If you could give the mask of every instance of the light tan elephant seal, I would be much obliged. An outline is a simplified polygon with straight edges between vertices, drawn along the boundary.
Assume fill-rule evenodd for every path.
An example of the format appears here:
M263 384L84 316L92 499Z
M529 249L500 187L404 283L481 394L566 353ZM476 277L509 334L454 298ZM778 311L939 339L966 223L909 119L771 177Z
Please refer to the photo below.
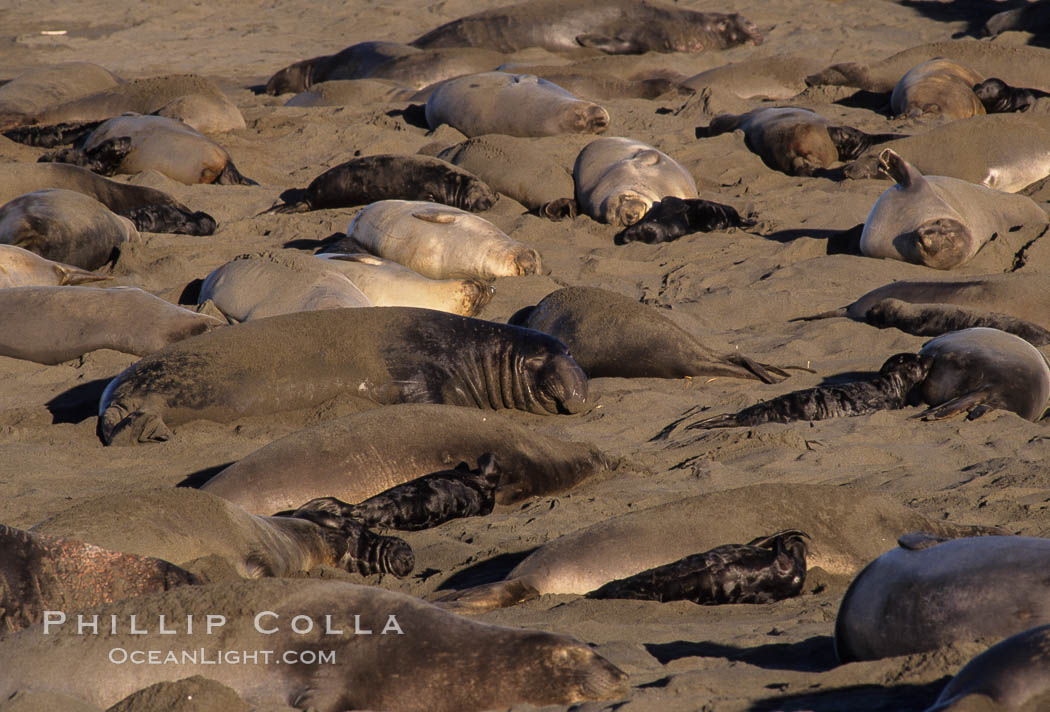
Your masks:
M984 105L974 92L973 87L986 78L968 66L948 59L938 58L930 60L910 69L895 86L891 95L891 109L896 114L916 118L926 115L939 115L949 120L965 118L985 113Z
M76 285L109 278L74 266L46 259L28 250L11 245L0 245L0 288L31 286L47 286Z
M47 108L97 92L107 90L121 83L121 79L101 66L86 62L67 62L40 66L19 75L0 87L0 130L22 122L27 117L33 117Z

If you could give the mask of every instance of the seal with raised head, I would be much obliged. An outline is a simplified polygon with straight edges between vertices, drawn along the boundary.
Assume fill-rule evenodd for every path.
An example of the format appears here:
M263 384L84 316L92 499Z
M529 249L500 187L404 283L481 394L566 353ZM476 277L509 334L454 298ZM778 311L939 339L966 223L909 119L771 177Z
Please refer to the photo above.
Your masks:
M426 121L432 130L446 123L469 137L495 133L521 137L552 136L563 134L602 133L609 127L609 113L598 104L580 99L557 85L533 75L487 72L450 79L440 84L427 99L425 106Z
M202 490L225 498L254 513L267 514L295 508L316 497L331 496L356 504L391 488L464 461L473 463L488 452L499 461L501 477L495 491L496 503L510 504L533 496L558 493L610 468L608 459L593 445L550 437L494 413L447 405L405 404L379 408L336 419L290 434L233 463L201 486Z
M693 176L684 166L670 156L645 143L631 139L615 137L603 137L595 140L582 149L577 158L573 170L576 202L581 210L596 220L616 226L629 226L641 220L654 203L668 196L689 199L697 199L697 189Z
M250 706L269 708L289 705L329 712L351 709L402 712L475 712L527 703L541 706L620 698L628 692L627 675L575 638L566 635L480 623L444 611L419 599L375 587L323 580L268 580L186 587L90 610L104 621L118 620L118 632L105 635L78 635L74 616L62 624L53 618L47 636L39 625L16 633L0 643L0 657L9 662L0 671L0 695L5 699L19 689L42 687L107 708L143 686L200 674L233 688ZM174 655L178 665L113 665L114 648L117 655L133 650L158 650L162 660ZM286 664L258 664L215 664L217 659L230 663L229 653L282 650ZM330 651L334 662L326 664L303 653ZM150 632L136 635L126 625L132 616ZM205 635L206 614L224 622ZM175 634L162 633L159 615ZM195 614L191 633L186 614ZM200 654L187 660L186 652Z
M742 44L760 45L762 38L756 25L739 14L705 13L637 0L586 0L568 5L556 0L528 0L521 3L483 11L449 22L426 33L411 43L415 47L424 48L469 46L512 52L534 46L554 51L566 51L587 47L613 54L640 54L648 51L665 52L694 52L727 48Z
M541 271L541 259L537 250L512 239L489 221L454 207L423 201L382 200L369 205L355 215L347 231L348 238L361 248L382 258L392 260L430 279L469 278L489 280L499 277L530 275Z
M1007 536L968 537L947 541L920 529L918 533L900 537L899 546L874 560L854 578L840 605L835 628L835 650L841 663L869 660L933 650L952 642L987 637L1001 638L1050 621L1050 600L1046 599L1045 573L1050 561L1050 540L1035 537Z
M721 376L754 379L773 384L787 377L787 373L775 367L759 363L738 353L717 354L654 308L617 293L594 287L567 287L551 293L535 306L522 309L510 318L510 323L547 333L566 344L574 359L589 377L639 377L676 378L700 376Z
M860 240L860 250L865 256L900 260L944 270L956 268L968 262L993 237L1023 226L1044 227L1050 220L1050 216L1029 197L1011 194L951 177L937 175L925 176L893 150L885 148L879 155L880 170L894 180L896 185L883 192L867 216Z
M588 408L587 379L562 342L535 331L430 310L398 307L372 307L291 313L219 329L173 345L130 366L109 383L99 404L99 432L105 444L163 441L170 437L169 426L199 419L226 421L248 416L310 408L335 399L356 397L385 405L402 402L455 404L491 409L514 408L540 414L578 413Z
M422 155L377 154L353 159L332 168L317 176L302 193L270 210L279 213L290 213L365 205L382 200L398 199L436 202L472 212L484 211L493 206L498 197L488 185L472 173L441 159Z
M985 113L984 105L974 92L974 86L983 81L985 77L965 64L942 58L930 59L910 69L903 75L892 91L890 100L891 110L896 114L916 118L926 115L937 115L949 120L965 118Z
M653 204L641 220L626 228L618 238L623 242L639 241L653 244L672 241L682 236L694 233L753 227L757 223L751 214L743 218L733 206L702 199L684 199L668 196Z
M108 279L108 277L73 266L49 260L22 248L10 245L0 245L0 288L31 286L48 286L75 285Z

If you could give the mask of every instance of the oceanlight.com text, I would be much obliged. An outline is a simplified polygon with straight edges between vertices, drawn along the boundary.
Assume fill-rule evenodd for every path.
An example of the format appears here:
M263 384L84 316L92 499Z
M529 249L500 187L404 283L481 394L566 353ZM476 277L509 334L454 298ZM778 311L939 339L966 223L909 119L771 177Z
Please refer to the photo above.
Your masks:
M336 665L335 650L286 650L282 651L264 650L211 650L203 648L180 650L134 649L130 650L116 646L109 651L108 658L111 663L119 665L254 665L296 665Z

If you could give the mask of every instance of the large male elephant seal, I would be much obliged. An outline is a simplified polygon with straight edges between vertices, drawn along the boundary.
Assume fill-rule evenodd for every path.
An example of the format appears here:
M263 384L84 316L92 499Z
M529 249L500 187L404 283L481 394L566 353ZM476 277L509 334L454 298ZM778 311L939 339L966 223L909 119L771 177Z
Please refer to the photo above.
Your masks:
M510 605L544 594L587 594L614 580L714 548L727 540L750 541L756 532L782 528L803 530L812 537L807 558L808 567L820 567L833 574L853 574L890 547L901 532L923 529L948 537L975 536L983 531L939 520L931 520L885 497L838 486L767 483L685 498L611 518L548 542L531 553L501 581L448 594L443 605L451 609L478 610ZM848 530L836 525L845 519L852 523Z
M616 226L627 227L641 220L655 202L669 196L687 199L697 199L697 189L693 177L686 168L668 155L643 142L625 138L605 137L589 143L578 155L573 170L576 202L581 210L596 220Z
M425 102L426 121L432 130L446 123L469 137L495 133L521 137L552 136L563 134L602 133L609 127L609 113L598 104L580 99L555 84L531 75L487 72L451 79L439 85Z
M511 52L534 46L556 51L592 48L615 54L636 54L649 51L666 52L696 52L714 49L724 49L742 44L760 44L763 38L755 24L737 14L706 13L636 0L586 0L568 5L557 0L529 0L521 3L483 11L453 21L432 30L413 41L412 45L421 48L468 46Z
M328 712L350 709L389 710L393 712L472 712L529 703L540 706L617 698L627 693L626 675L586 645L566 635L479 623L453 615L419 599L378 588L324 580L261 580L186 587L93 610L103 621L118 620L117 634L78 635L75 616L51 618L47 636L40 625L17 633L0 643L0 656L8 662L0 672L0 695L5 699L21 689L47 689L107 708L143 686L202 674L234 689L250 706L264 708L293 705ZM156 650L162 660L171 656L178 664L117 665L113 660L135 660L135 652ZM131 617L150 632L144 635L130 633ZM175 635L160 632L160 615ZM268 664L262 663L264 651L273 651ZM330 653L331 661L318 659L321 652ZM195 614L191 633L186 615ZM256 654L255 665L243 655Z
M984 106L972 88L986 78L967 65L947 59L938 58L927 61L914 67L904 74L894 88L890 98L891 110L896 114L917 118L927 114L941 116L948 120L965 118L985 113Z
M6 314L6 327L0 335L0 355L48 364L57 364L103 348L144 356L174 343L224 325L220 319L177 306L135 287L117 287L105 288L62 286L33 286L0 289L0 313Z
M23 73L0 87L0 129L12 124L20 123L27 117L32 117L51 106L73 100L89 94L109 89L121 83L121 79L101 66L86 62L68 62L40 66Z
M131 220L112 212L103 204L91 197L79 192L56 188L34 191L18 197L0 207L0 243L24 248L47 259L89 270L96 269L114 260L125 242L139 240L139 234Z
M10 245L0 245L0 288L31 286L45 286L76 285L109 278L74 266L48 260L28 250Z
M760 363L738 353L719 355L653 308L617 293L595 287L567 287L548 294L537 306L523 309L511 317L510 323L548 333L567 345L575 360L589 377L642 377L675 378L702 376L722 376L755 379L768 383L778 382L789 375L780 369Z
M1000 638L1017 633L1032 626L1050 622L1050 601L1046 598L1045 573L1050 561L1050 540L1036 537L998 536L942 540L924 533L900 538L900 547L881 555L856 576L844 596L835 625L835 647L840 662L877 659L932 650L953 642L986 636Z
M357 213L346 232L350 240L361 248L384 259L389 259L432 279L471 278L486 280L508 276L523 276L541 272L541 258L536 250L512 239L487 220L459 209L431 202L418 201L385 200L373 203Z
M993 237L1022 226L1043 227L1050 221L1050 216L1027 196L1015 195L947 176L925 176L891 149L884 149L879 156L880 170L893 179L897 185L886 190L878 199L865 221L860 240L860 250L865 256L900 260L944 270L965 265Z
M496 503L509 504L534 496L565 491L587 478L605 471L609 465L605 456L592 445L548 437L491 412L445 405L401 404L346 416L291 434L260 449L224 469L201 487L204 491L226 498L252 512L266 514L295 508L316 497L332 496L354 504L423 475L454 466L463 460L471 464L487 452L493 454L500 465L501 477L496 489Z
M496 409L515 408L537 413L577 413L587 408L587 379L561 342L539 332L428 310L395 306L298 312L219 329L169 347L130 366L108 384L99 405L99 431L104 443L164 441L171 437L168 426L199 419L226 421L246 416L308 408L339 398L358 397L386 405L400 402L439 403Z
M427 201L441 203L472 212L481 212L493 206L498 197L488 185L468 170L458 167L438 158L419 155L378 154L353 159L327 170L313 180L301 195L270 210L280 213L288 213L363 205L382 200L394 199Z

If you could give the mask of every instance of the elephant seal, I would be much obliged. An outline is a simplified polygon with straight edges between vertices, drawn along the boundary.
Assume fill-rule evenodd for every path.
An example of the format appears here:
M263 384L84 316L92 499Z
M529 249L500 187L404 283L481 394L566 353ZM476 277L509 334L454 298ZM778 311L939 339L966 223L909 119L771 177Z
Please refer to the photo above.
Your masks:
M268 514L296 508L311 499L329 495L356 504L421 476L451 467L462 461L473 462L490 453L500 463L501 479L494 493L498 504L511 504L532 496L562 492L590 477L604 472L611 466L606 457L592 445L548 437L497 414L456 406L402 403L335 419L294 433L261 448L220 472L200 487L204 491L225 498L251 512Z
M437 202L472 212L484 211L493 206L498 197L488 185L469 171L437 158L419 155L378 154L353 159L327 170L312 181L301 196L272 208L272 212L291 213L365 205L378 201L395 199Z
M994 702L996 712L1017 712L1041 709L1050 697L1050 625L1040 625L1016 634L992 646L968 662L943 689L935 702L925 712L962 712L967 699L989 699Z
M1027 196L1015 195L947 176L925 176L892 149L884 149L879 156L880 169L897 183L879 197L865 221L860 240L860 250L865 256L900 260L944 270L956 268L969 262L990 239L1021 226L1045 226L1050 220L1046 212Z
M171 344L224 325L220 319L177 306L135 287L116 287L30 286L0 290L0 311L8 315L8 327L0 336L0 355L47 364L57 364L103 348L143 356L157 351Z
M1050 97L1050 92L1027 88L1013 87L997 78L990 78L973 86L973 92L981 102L986 113L1004 113L1025 111L1030 109L1040 99Z
M1045 2L1035 0L1019 7L994 14L986 22L984 28L985 34L991 37L996 37L1004 32L1011 31L1028 32L1037 35L1044 35L1050 31L1050 9Z
M507 63L497 67L497 71L502 71L533 75L550 82L583 99L598 101L634 98L653 99L669 94L673 96L691 96L694 90L681 87L678 81L657 71L654 76L639 75L628 78L620 77L583 64L557 65Z
M324 712L351 709L447 712L477 711L529 703L540 706L619 698L628 692L627 676L584 644L566 635L480 623L455 616L419 599L374 587L324 580L283 581L270 579L185 587L92 610L106 622L115 616L119 631L102 635L78 634L74 616L61 623L55 615L45 636L41 625L16 633L0 643L0 656L11 662L0 673L0 694L6 700L15 690L39 688L73 696L105 709L145 685L202 674L234 689L252 708L274 708L291 704ZM178 664L114 665L112 656L155 649L163 660L172 656ZM263 660L260 651L275 651L264 669L249 663L249 652ZM144 635L131 633L129 620L150 631ZM318 651L331 651L331 663L319 660ZM188 629L188 615L194 615L192 634ZM171 635L159 630L165 620Z
M155 558L115 552L79 541L40 535L0 525L0 624L0 632L9 633L42 622L45 611L61 609L72 611L95 607L109 602L199 582L196 576L168 562Z
M253 415L310 408L339 398L356 397L386 405L400 402L441 403L494 409L515 408L536 413L578 413L588 408L587 379L560 341L533 331L430 310L396 307L370 307L293 313L219 329L173 345L130 366L109 383L99 404L99 432L105 444L163 441L170 437L168 426L199 419L225 421ZM301 344L313 345L304 354ZM280 380L266 375L280 372Z
M749 540L755 531L777 527L802 529L812 536L807 555L808 567L820 567L832 574L853 574L890 547L900 532L924 529L945 537L974 536L987 530L928 519L890 499L843 486L766 483L689 497L614 517L547 542L518 564L504 580L450 593L438 604L453 610L475 611L510 605L548 593L584 595L614 581L718 546L727 539ZM852 523L847 530L835 524L845 519Z
M697 92L716 87L742 99L763 98L774 100L791 99L806 89L805 77L821 69L820 62L804 55L778 55L774 57L755 58L716 67L699 73L682 80L679 84Z
M926 61L907 71L893 89L890 101L891 109L895 114L918 118L928 114L941 116L948 120L965 118L985 113L985 107L972 88L986 78L965 64L946 59L939 58Z
M0 200L7 201L24 194L42 189L59 188L78 192L94 198L115 213L130 219L138 230L144 232L163 232L196 235L212 235L217 225L213 217L201 211L194 212L164 192L143 186L132 185L109 180L80 167L64 164L38 163L14 163L5 165L0 175Z
M204 278L197 303L203 304L209 300L231 322L242 322L301 311L372 306L372 301L345 276L329 268L325 262L308 255L300 255L291 250L284 250L241 255L215 269Z
M299 92L285 102L285 107L353 106L357 107L374 104L385 104L412 100L417 92L392 81L383 79L356 79L352 80L332 80L313 85L308 89Z
M699 232L719 231L728 229L753 227L757 221L750 215L742 218L734 207L715 202L701 199L683 199L672 196L668 196L653 204L641 220L626 228L618 238L624 243L638 241L654 244L672 241L682 236Z
M0 87L0 129L9 125L23 122L27 117L32 117L49 107L114 87L122 82L120 78L97 64L85 62L68 62L41 66L23 73Z
M704 13L644 1L628 0L588 0L570 5L553 0L529 0L521 3L479 12L437 27L409 43L418 48L452 47L479 47L505 52L512 52L534 46L554 51L576 50L585 47L613 54L640 54L648 51L665 52L695 52L727 48L742 44L760 45L762 38L756 25L738 14Z
M119 173L132 174L154 169L172 179L186 184L211 183L234 185L258 185L255 181L240 174L226 150L216 143L182 121L161 116L125 115L105 121L79 141L73 149L65 149L43 155L41 161L91 165L92 169L104 175ZM90 162L97 152L106 150L113 142L124 138L130 139L127 150L111 155L113 159L103 162Z
M697 189L693 177L687 169L671 157L647 144L627 138L605 137L589 143L579 154L574 165L575 198L580 209L594 219L611 225L627 227L639 221L649 210L653 204L668 196L689 199L697 198Z
M554 136L562 134L601 133L607 129L610 121L608 112L598 104L580 99L555 84L531 75L487 72L448 80L440 84L425 102L426 121L432 130L443 124L448 124L468 137L490 134L502 134L521 137Z
M798 595L804 586L806 575L807 534L798 530L785 530L771 535L757 538L745 545L722 545L704 553L691 555L673 563L647 570L629 577L610 582L587 594L587 598L606 599L635 599L660 601L689 600L699 604L711 605L731 603L767 603Z
M316 258L323 259L331 269L345 275L376 306L401 306L427 308L465 316L475 316L492 298L493 288L485 282L474 278L435 280L426 278L412 270L390 261L364 253L349 254L334 252L317 254Z
M368 205L354 217L347 232L350 241L365 250L382 258L392 260L430 279L469 278L485 280L509 276L521 276L540 273L542 260L536 250L512 239L487 220L450 206L424 201L383 200Z
M44 286L77 285L89 282L103 280L109 278L74 266L48 260L28 250L10 245L0 245L0 289L28 286Z
M1050 609L1045 592L1045 572L1050 559L1050 540L1035 537L1007 536L969 537L946 541L924 533L900 538L900 546L874 560L854 578L840 605L835 627L835 651L841 663L869 660L933 650L952 642L987 637L1001 638L1050 621Z
M114 261L124 243L139 240L140 236L132 221L109 210L105 205L83 193L62 189L45 189L30 192L0 206L0 243L24 248L47 259L72 265L83 269L92 270Z
M785 372L736 353L720 356L655 309L620 294L593 287L567 287L548 294L537 306L524 309L512 316L509 323L548 333L566 345L577 363L589 377L637 377L676 378L700 376L721 376L755 379L768 383L779 382L789 375Z

